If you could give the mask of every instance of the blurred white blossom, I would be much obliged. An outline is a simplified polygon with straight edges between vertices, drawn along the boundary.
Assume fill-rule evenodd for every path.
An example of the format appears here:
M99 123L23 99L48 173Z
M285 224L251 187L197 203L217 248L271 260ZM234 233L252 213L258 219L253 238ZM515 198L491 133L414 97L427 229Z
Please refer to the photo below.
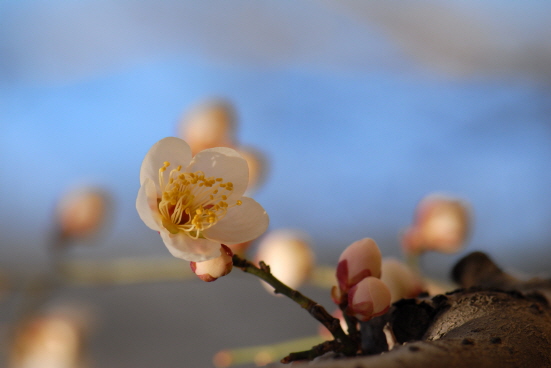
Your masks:
M315 258L314 254L311 249L311 241L309 236L303 232L295 230L282 229L272 231L262 239L256 254L257 261L264 261L270 268L271 273L281 281L290 287L295 289L304 283L309 276L314 266ZM270 290L274 290L271 286L264 284Z
M57 223L59 234L62 239L81 239L86 238L98 233L106 221L110 207L110 198L105 191L95 187L79 187L63 196L59 202L56 210L57 218Z

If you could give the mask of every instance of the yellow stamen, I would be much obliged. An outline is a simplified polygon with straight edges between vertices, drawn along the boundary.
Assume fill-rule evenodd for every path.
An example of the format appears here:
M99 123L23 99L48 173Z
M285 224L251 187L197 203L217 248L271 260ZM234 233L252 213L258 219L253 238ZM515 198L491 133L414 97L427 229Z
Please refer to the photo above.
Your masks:
M169 172L167 180L165 180L165 172L170 165L166 160L159 170L159 183L162 194L158 201L158 206L163 225L170 233L175 234L183 231L193 239L204 238L202 232L214 225L226 215L228 209L236 205L243 204L239 200L230 205L226 202L233 192L233 182L224 182L223 178L207 177L200 171L191 173L181 172L182 166L178 166ZM218 187L225 188L224 195L219 193ZM219 183L217 187L213 187L215 183Z

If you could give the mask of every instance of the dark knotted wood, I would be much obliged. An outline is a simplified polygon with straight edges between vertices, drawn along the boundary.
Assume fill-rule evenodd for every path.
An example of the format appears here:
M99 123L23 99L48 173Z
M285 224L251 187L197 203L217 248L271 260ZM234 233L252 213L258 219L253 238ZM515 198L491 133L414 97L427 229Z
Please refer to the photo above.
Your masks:
M382 353L376 350L374 355L353 358L333 359L309 363L295 363L297 367L306 364L322 368L416 368L439 367L452 368L475 367L501 368L516 367L551 367L551 310L549 300L551 293L551 280L534 278L526 281L519 280L503 272L485 253L475 252L462 259L453 269L452 277L462 288L452 292L434 297L422 296L418 298L398 301L384 317L399 343L391 351ZM382 325L380 320L377 325Z

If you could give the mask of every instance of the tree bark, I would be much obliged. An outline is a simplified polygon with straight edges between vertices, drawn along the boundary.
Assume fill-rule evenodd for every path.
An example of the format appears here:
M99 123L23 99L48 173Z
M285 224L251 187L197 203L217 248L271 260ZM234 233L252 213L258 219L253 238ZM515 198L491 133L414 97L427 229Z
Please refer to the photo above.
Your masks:
M438 367L453 368L476 367L502 368L515 367L551 367L551 309L549 303L551 292L551 281L542 279L519 280L505 273L483 253L475 252L460 260L452 272L452 277L462 288L446 294L433 297L423 296L396 302L383 318L397 340L396 346L388 352L377 352L373 355L351 358L321 360L308 363L297 362L292 365L299 367L305 364L322 368L423 368Z

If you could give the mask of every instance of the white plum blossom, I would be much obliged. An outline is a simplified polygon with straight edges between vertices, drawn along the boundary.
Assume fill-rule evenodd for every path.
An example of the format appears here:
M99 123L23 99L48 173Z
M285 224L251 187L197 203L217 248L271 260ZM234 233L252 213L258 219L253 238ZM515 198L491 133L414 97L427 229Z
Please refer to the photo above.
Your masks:
M280 229L271 232L261 240L255 257L258 262L262 261L270 266L270 272L282 282L293 289L300 287L308 278L314 268L315 258L314 254L311 248L311 239L307 234L301 231L288 229ZM274 295L282 295L280 294L273 294L273 287L268 284L263 282L263 286Z
M221 244L231 245L248 241L257 238L268 228L269 218L263 207L254 200L243 196L247 188L248 178L248 164L234 149L222 147L207 149L197 153L193 158L189 145L179 138L167 137L156 143L145 156L140 171L140 187L137 198L136 207L140 217L148 227L159 232L171 255L188 261L201 262L220 256Z

